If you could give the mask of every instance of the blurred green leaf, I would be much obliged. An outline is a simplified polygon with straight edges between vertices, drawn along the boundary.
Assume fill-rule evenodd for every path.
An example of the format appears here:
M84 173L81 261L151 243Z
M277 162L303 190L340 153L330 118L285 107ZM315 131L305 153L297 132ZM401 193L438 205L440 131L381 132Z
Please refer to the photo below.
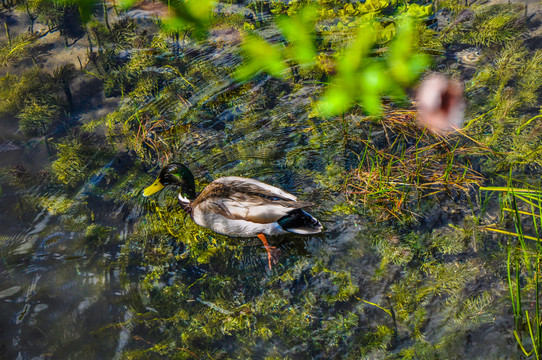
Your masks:
M374 42L375 32L372 26L366 23L361 26L358 30L357 35L350 47L346 51L338 65L338 70L343 76L350 77L354 71L360 68L362 61L366 58L368 53Z
M374 62L364 70L359 78L360 84L361 84L360 99L365 110L372 115L377 115L381 113L380 96L388 91L391 86L391 82L384 65L378 62Z
M179 0L175 1L169 1L165 2L171 11L171 17L162 20L163 29L168 32L174 33L183 32L189 30L193 30L195 38L202 38L207 32L213 11L213 2L210 0L192 0L182 1Z
M315 52L314 39L314 24L318 11L316 7L312 6L307 6L295 15L290 17L285 15L281 16L277 19L277 23L283 34L290 44L289 50L288 52L290 57L295 59L299 64L310 64L314 63Z
M361 96L361 103L365 111L371 115L380 115L381 113L381 106L380 95L376 93L367 92L363 92Z
M126 10L134 6L138 1L139 0L119 0L118 4L122 10Z
M210 0L186 0L184 3L186 11L194 21L196 23L208 25L210 21L210 18L212 13L214 1Z
M161 24L161 26L164 32L172 34L173 33L179 33L188 31L192 29L193 28L190 23L187 22L180 18L172 16L172 17L162 19Z
M356 36L349 47L345 50L342 57L338 60L336 76L317 106L323 116L337 115L346 110L355 102L359 100L365 111L372 115L379 115L381 111L381 103L380 99L382 95L391 95L402 99L405 95L404 87L411 85L427 67L431 61L427 55L417 53L416 46L415 26L410 18L405 18L400 22L398 28L393 22L384 27L381 23L366 22L360 27ZM375 45L375 41L383 43L391 42L386 58L369 56L370 49Z
M254 35L247 34L244 39L241 48L245 56L246 62L237 69L234 76L239 80L243 81L258 73L260 71L264 71L274 76L281 77L285 77L284 73L287 69L283 62L282 54L278 46L269 43L263 39Z
M363 88L371 92L379 93L384 91L388 89L390 83L390 79L387 75L386 70L382 63L374 62L364 70L361 75L361 83Z
M327 90L325 94L318 103L317 107L319 111L322 115L327 116L339 114L345 111L352 105L353 101L352 94L348 92L347 87L343 86L342 87L340 83L335 86L330 86Z
M397 35L390 47L388 57L388 61L392 75L400 84L405 85L411 84L429 64L430 59L427 55L415 54L414 47L415 43L414 32L415 27L411 18L405 17L401 23L397 31Z

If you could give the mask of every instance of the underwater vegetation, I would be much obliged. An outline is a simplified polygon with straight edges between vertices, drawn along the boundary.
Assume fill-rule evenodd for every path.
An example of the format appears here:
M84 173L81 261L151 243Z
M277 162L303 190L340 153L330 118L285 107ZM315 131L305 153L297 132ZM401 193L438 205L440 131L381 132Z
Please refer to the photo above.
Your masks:
M43 144L49 161L37 171L18 164L0 167L1 194L14 194L13 211L23 220L46 212L57 224L39 234L45 238L64 228L81 241L77 251L99 253L113 244L121 249L116 257L99 260L107 270L117 266L127 315L122 322L115 318L92 333L124 344L113 349L123 359L264 358L377 358L382 359L475 358L481 355L539 358L542 341L539 303L541 131L540 124L541 52L534 44L523 4L467 4L456 0L434 2L377 0L357 1L182 1L168 2L168 15L139 18L129 14L148 5L140 2L20 1L2 1L3 11L25 18L27 26L18 34L6 20L0 43L0 115L16 124L14 131L0 138L34 149ZM143 190L164 164L175 161L187 164L194 173L198 191L221 176L245 176L272 184L316 204L310 211L326 226L326 232L311 237L283 236L267 239L283 252L279 263L267 271L267 254L257 238L229 238L196 225L179 205L174 190L167 187L153 198L142 198ZM465 109L452 134L425 128L411 100L416 82L433 71L464 85ZM48 51L66 51L63 61L48 61ZM122 215L128 225L118 228L110 219ZM111 214L95 207L96 198L106 204ZM468 65L461 61L465 53L477 55ZM51 345L41 353L58 351ZM108 111L94 111L110 103Z

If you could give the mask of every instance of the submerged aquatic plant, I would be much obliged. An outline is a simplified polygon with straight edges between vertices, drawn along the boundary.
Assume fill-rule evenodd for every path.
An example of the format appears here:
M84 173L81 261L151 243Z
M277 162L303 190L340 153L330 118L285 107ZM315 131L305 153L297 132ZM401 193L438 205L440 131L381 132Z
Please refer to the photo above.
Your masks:
M522 31L525 24L522 14L523 5L517 4L494 4L489 6L475 7L474 12L468 8L461 11L457 11L455 20L443 31L446 41L464 43L479 46L488 46L497 44L501 45L507 42L518 38Z
M86 133L73 134L56 145L57 151L57 159L51 163L52 172L58 181L73 188L83 180L88 178L90 173L99 165L101 165L105 157L110 154L110 148L101 140L97 136Z
M53 81L57 83L60 88L64 91L69 107L70 111L74 111L74 102L72 92L70 87L73 80L77 77L78 73L74 64L73 63L69 63L58 67L53 71Z
M27 136L42 136L47 134L49 125L59 116L59 107L52 104L40 104L34 101L25 105L18 114L20 130Z
M32 58L35 63L36 49L36 41L38 38L35 34L29 33L24 33L19 35L13 39L11 39L9 33L7 34L8 40L6 43L0 43L0 67L5 67L11 64L14 64L21 61L26 58ZM7 22L6 24L6 30L7 28Z
M419 358L446 357L466 347L473 332L493 333L495 316L504 314L498 274L505 274L498 241L481 236L479 224L484 224L473 189L482 183L492 162L530 166L538 160L538 114L523 114L526 104L537 105L539 54L524 62L520 59L534 55L519 43L481 48L480 67L472 80L465 74L469 105L465 127L459 137L449 138L420 129L414 110L397 110L407 104L394 102L405 95L398 91L410 85L427 65L429 57L419 53L444 54L434 60L448 62L437 32L422 21L403 27L398 16L407 13L424 20L431 12L431 6L380 0L358 3L319 1L317 12L303 10L305 2L251 2L245 7L220 2L216 13L204 12L200 25L186 21L153 34L135 21L106 19L111 4L99 4L104 11L87 23L90 56L77 75L103 80L106 97L119 97L119 107L104 117L66 122L66 126L106 135L106 139L59 131L52 136L58 150L46 188L55 186L67 195L42 194L37 201L66 228L79 233L90 249L122 242L121 253L113 265L121 267L121 286L135 294L126 301L129 312L124 320L104 326L100 334L124 327L129 337L122 358L249 358L257 352L269 357L381 358L390 357ZM275 239L285 254L283 263L267 274L265 251L254 239L229 239L196 226L180 208L171 193L148 202L140 197L152 166L173 159L192 164L203 186L213 178L230 175L254 177L302 193L319 205L318 214L330 227L323 237ZM2 77L0 94L1 110L20 115L27 104L50 104L68 96L64 84L76 95L83 92L59 67L55 81L43 70ZM119 231L106 220L102 224L85 199L89 186L102 181L91 192L106 203L126 223ZM335 90L340 117L320 115L312 106ZM210 28L220 37L201 44L188 35ZM511 252L510 278L514 284L515 268L522 269L522 251ZM245 34L245 54L256 53L241 66L236 46ZM243 82L232 82L234 66L250 71ZM524 321L518 335L528 353ZM369 221L384 218L402 220L375 224ZM529 310L531 328L538 322ZM269 11L279 16L277 28ZM346 83L347 93L336 90ZM260 71L281 75L273 78ZM373 111L382 117L365 116Z
M7 74L0 78L0 113L8 113L17 114L25 105L34 103L50 108L58 108L57 104L62 103L58 99L56 92L56 88L49 73L38 67L32 67L29 69L25 69L21 75Z
M458 139L450 139L419 129L414 122L415 111L394 111L382 119L383 131L364 140L364 150L357 169L351 172L346 185L346 192L351 201L361 201L370 209L385 210L380 216L386 218L390 216L399 217L403 214L414 216L416 206L422 198L433 197L442 192L463 192L468 194L469 190L481 184L483 176L472 169L468 154L477 147ZM380 145L384 139L385 146Z
M526 356L541 359L542 349L542 314L540 306L541 285L540 274L540 265L542 254L542 243L540 231L542 227L542 192L535 188L523 188L508 186L502 187L484 187L480 189L491 192L497 192L502 195L501 204L501 210L504 218L511 216L515 231L500 229L494 224L487 226L486 230L497 233L505 234L515 237L517 241L509 241L507 245L507 275L510 300L514 317L514 326L513 333L519 347ZM532 301L530 308L526 308L526 300ZM527 229L531 229L530 235Z

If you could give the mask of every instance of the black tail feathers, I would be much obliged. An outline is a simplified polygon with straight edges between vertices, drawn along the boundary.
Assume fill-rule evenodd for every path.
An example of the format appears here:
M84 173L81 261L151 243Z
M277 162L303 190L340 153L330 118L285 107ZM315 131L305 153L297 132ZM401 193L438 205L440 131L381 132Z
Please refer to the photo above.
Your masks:
M301 209L296 209L287 214L276 222L286 231L299 234L312 234L321 232L323 229L323 227L319 221L311 215Z

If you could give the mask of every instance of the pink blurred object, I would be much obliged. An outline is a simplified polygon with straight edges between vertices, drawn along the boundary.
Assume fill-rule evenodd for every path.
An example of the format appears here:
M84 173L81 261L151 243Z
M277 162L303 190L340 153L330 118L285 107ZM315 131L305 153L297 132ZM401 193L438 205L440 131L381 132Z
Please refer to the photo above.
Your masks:
M170 12L168 8L168 5L159 1L149 0L140 0L134 2L130 8L126 13L125 16L134 18L138 19L146 19L163 18L169 16ZM120 1L116 0L105 0L110 4L118 6Z
M462 126L464 119L465 101L463 95L463 87L459 81L447 77L441 74L432 74L423 80L417 91L416 100L416 105L418 113L418 119L420 123L431 131L438 134L446 134L457 130Z

